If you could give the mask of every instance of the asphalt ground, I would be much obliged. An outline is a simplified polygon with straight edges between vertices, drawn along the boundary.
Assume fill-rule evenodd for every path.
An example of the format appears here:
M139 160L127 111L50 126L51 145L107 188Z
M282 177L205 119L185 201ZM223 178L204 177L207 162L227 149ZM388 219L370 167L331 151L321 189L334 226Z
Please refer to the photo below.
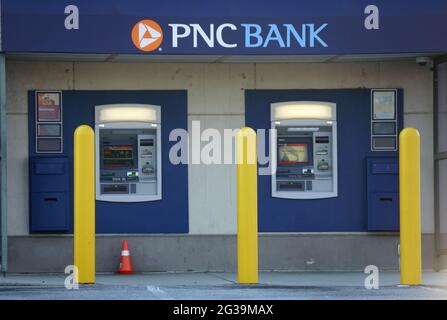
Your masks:
M0 300L144 300L325 300L410 300L414 299L423 300L427 299L432 300L447 299L447 272L440 272L424 273L423 285L417 286L399 286L399 273L382 273L379 278L379 289L367 289L364 285L365 274L340 272L326 273L264 272L260 274L259 284L251 285L241 285L237 283L236 275L231 273L156 273L129 275L101 274L96 276L96 284L90 285L79 285L78 289L65 289L65 274L21 274L0 276Z

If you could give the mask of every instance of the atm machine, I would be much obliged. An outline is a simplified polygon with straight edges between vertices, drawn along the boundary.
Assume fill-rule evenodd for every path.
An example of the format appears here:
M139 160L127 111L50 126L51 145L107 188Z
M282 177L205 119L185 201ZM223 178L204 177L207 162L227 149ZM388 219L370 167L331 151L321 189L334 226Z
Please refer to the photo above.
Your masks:
M316 199L337 197L338 193L337 186L337 135L336 104L328 102L302 101L271 103L271 128L276 130L276 134L271 141L271 156L274 161L274 171L271 176L272 188L272 197L291 199Z
M136 202L160 200L162 196L161 171L161 123L160 106L137 104L112 104L95 106L96 170L96 199L101 201L122 202Z

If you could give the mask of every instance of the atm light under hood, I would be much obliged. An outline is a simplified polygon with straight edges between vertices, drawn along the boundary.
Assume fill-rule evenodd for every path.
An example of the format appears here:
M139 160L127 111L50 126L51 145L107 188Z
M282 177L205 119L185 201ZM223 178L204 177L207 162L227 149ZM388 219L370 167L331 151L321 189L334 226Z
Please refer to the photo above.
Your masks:
M97 123L125 122L136 122L159 123L160 119L157 108L153 108L151 105L133 104L114 104L112 105L107 105L101 106L97 109L96 120Z
M271 116L272 120L276 121L280 120L299 119L306 119L329 120L336 120L335 108L333 103L322 102L293 101L289 102L285 102L277 103L272 104L273 107Z

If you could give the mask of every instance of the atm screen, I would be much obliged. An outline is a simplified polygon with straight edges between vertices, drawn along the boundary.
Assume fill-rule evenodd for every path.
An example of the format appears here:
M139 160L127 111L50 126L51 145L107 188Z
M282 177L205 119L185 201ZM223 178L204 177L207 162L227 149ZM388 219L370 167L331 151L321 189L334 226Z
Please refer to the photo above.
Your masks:
M288 165L308 163L309 159L309 149L307 143L287 143L278 145L278 163L284 165Z
M104 167L109 168L125 168L132 167L134 162L134 156L133 158L134 152L132 145L116 145L112 146L103 146L103 163Z

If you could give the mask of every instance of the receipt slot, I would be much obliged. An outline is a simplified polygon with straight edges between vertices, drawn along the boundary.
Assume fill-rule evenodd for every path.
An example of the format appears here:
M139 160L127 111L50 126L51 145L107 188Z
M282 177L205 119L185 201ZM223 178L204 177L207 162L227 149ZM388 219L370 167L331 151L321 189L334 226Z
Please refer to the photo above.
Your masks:
M96 200L119 202L136 202L160 200L162 196L161 191L161 126L160 107L154 105L132 104L97 105L95 109L96 167Z
M296 102L284 102L271 104L271 128L276 130L276 135L271 142L271 155L275 162L276 171L272 173L271 179L272 183L272 196L277 198L298 199L316 199L337 197L337 132L336 103L299 101Z

